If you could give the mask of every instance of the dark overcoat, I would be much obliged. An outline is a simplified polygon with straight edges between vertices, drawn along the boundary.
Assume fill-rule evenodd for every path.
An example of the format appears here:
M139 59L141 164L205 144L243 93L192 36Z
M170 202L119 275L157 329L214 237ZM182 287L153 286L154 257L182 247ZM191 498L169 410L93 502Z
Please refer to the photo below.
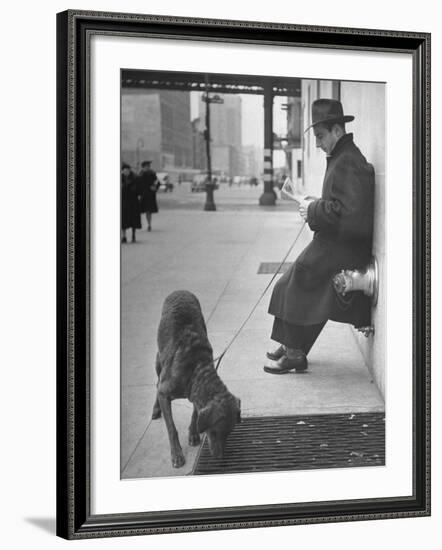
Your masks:
M121 176L121 223L122 229L132 228L137 229L141 228L140 206L138 198L136 179L135 174L131 171L126 177L123 173Z
M158 208L156 195L159 185L155 171L149 169L140 173L137 178L137 187L140 198L140 204L141 212L145 212L154 213L158 212Z
M351 292L344 297L337 295L332 284L333 276L343 269L364 268L371 260L374 207L374 170L354 143L352 134L345 134L337 143L331 154L327 159L327 167L323 184L322 197L311 202L308 207L307 222L314 233L313 240L301 253L291 268L279 279L274 288L269 305L269 313L289 323L301 325L309 325L323 322L329 319L352 324L357 327L370 325L371 300L360 291Z

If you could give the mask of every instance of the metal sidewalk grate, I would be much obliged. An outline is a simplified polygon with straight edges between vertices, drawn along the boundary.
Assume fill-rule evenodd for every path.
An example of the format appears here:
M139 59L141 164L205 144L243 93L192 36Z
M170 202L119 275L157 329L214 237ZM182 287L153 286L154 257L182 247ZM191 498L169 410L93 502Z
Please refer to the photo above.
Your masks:
M384 413L342 414L274 417L244 418L230 435L227 443L225 455L222 460L213 459L210 454L207 438L205 438L193 470L192 474L197 475L315 469L367 466L380 466L385 464L385 428Z
M280 265L280 263L276 262L262 262L259 266L257 274L274 274ZM284 273L292 266L292 262L285 262L285 263L281 265L280 270L279 268L278 273Z

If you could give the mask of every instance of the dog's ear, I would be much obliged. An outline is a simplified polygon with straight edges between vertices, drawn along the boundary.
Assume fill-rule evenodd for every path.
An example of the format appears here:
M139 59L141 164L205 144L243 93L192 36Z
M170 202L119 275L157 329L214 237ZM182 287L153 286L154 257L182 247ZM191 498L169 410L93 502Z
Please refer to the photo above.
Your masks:
M236 398L237 406L238 408L236 421L239 423L241 422L241 400L238 398Z
M202 409L198 412L197 425L197 429L199 433L205 432L212 424L213 409L213 405L208 405Z

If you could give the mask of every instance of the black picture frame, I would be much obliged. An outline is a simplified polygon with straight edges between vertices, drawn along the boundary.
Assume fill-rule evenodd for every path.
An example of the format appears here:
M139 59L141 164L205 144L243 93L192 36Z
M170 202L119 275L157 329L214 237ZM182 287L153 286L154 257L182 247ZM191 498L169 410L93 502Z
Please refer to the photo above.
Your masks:
M74 539L224 529L425 516L430 514L430 34L421 33L189 18L70 10L57 14L57 535L69 539ZM371 499L165 511L92 515L90 507L90 361L89 220L91 215L89 204L88 54L92 34L168 37L199 40L357 50L411 54L413 61L413 190L414 196L413 223L413 309L414 313L413 372L413 496Z

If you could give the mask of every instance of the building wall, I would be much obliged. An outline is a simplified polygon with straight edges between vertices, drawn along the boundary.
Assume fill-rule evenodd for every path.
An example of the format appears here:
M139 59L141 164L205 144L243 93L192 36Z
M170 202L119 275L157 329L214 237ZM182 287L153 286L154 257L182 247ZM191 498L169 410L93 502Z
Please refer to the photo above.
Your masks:
M326 164L326 159L324 154L321 150L316 148L316 143L312 130L305 132L305 129L309 127L311 123L311 105L314 100L321 98L334 98L338 99L338 87L332 81L310 80L303 80L301 86L303 131L303 158L302 175L303 187L299 190L308 192L312 196L321 197L322 185Z
M220 95L224 102L220 104L214 103L210 103L210 117L211 137L214 145L226 145L241 146L242 141L241 130L241 99L239 95L221 94ZM201 120L205 120L205 113L206 107L205 103L201 99L200 104L200 116Z
M303 135L303 125L302 102L302 97L287 97L287 133L289 140L289 146L296 148L300 148Z
M193 162L192 139L192 127L190 119L190 94L186 92L163 90L136 89L122 88L122 131L121 138L122 160L137 168L142 160L152 160L154 169L159 170L166 168L192 167Z
M345 111L355 115L355 120L349 125L347 130L354 132L356 142L367 159L375 167L375 210L373 252L378 261L379 269L379 294L378 305L372 309L372 323L375 329L374 336L367 339L359 333L355 333L356 338L376 382L383 395L385 390L385 337L386 305L385 288L386 274L385 237L385 91L385 85L381 83L370 83L342 82L341 87L341 98Z
M160 90L161 108L162 136L161 146L163 153L170 155L168 159L173 159L173 166L178 167L192 167L192 146L191 137L192 133L190 109L190 93L177 91Z
M302 97L289 97L287 100L287 135L288 139L287 146L287 165L290 177L296 188L301 191L303 187L302 170L302 145L304 137L304 126Z
M199 117L192 121L192 138L193 142L192 145L193 155L192 166L194 169L205 170L207 169L207 165L206 144L204 137L204 128Z
M374 335L367 338L354 330L354 335L378 387L384 396L385 386L385 271L386 267L385 248L385 84L378 83L341 82L339 87L337 82L309 80L303 80L302 86L304 129L311 124L311 103L318 98L331 97L338 98L342 101L344 112L355 116L355 120L347 125L346 131L354 133L355 142L375 169L375 222L373 251L377 258L379 267L379 297L377 306L372 309L372 321L375 331ZM303 148L303 181L302 190L314 196L320 196L326 163L325 155L321 150L316 149L313 131L304 133Z
M243 146L242 150L245 163L244 170L244 174L251 177L255 177L259 178L263 171L263 149L254 145L250 145L246 146Z
M212 145L211 150L212 170L223 172L227 172L227 168L231 165L231 147L224 145Z
M299 148L295 148L290 151L291 155L291 171L290 176L292 181L295 185L297 189L302 188L302 150Z
M122 92L121 105L122 112L121 121L121 143L122 161L130 164L133 168L138 169L140 164L143 160L153 160L153 164L157 167L161 165L161 119L160 98L158 93L144 93L143 91L123 88Z

